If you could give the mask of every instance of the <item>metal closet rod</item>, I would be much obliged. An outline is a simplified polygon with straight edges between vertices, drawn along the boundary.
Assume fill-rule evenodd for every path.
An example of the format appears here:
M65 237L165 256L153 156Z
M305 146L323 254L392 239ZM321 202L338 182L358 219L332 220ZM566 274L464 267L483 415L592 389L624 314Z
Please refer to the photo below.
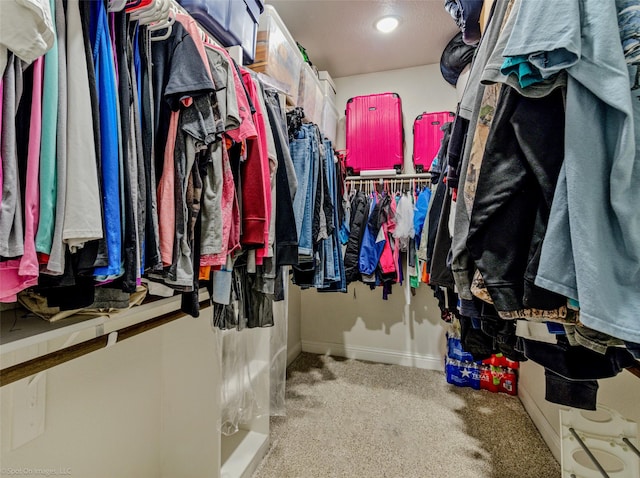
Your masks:
M390 179L391 180L395 179L400 180L423 179L431 179L432 176L431 173L400 174L399 174L381 174L373 176L369 176L365 175L361 176L347 176L344 181L370 181Z
M0 387L4 386L67 362L104 348L108 345L110 333L70 346L0 370ZM117 336L114 344L187 316L184 312L178 310L166 313L151 319L117 330ZM211 306L210 300L200 301L200 311Z

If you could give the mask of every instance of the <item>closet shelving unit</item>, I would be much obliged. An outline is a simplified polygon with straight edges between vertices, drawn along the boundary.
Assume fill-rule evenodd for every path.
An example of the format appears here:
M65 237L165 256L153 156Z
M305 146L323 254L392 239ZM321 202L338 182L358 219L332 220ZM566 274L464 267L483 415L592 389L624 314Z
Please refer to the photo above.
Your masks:
M88 317L79 315L53 322L45 321L21 309L1 309L0 354L0 404L2 408L2 438L3 468L23 468L56 463L68 466L79 476L183 476L223 478L249 478L259 463L269 446L270 329L212 331L213 311L204 288L200 293L201 308L200 317L193 319L180 311L180 295L165 299L148 298L142 305L110 315ZM227 334L236 334L250 352L249 368L253 379L255 401L264 405L259 414L230 437L221 433L221 411L240 397L246 382L242 376L221 376L222 353L221 344ZM78 448L85 443L101 452L90 462L78 464L73 444L76 440ZM153 412L128 410L126 404L129 400L133 406L145 401ZM234 46L227 49L237 63L242 64L242 47ZM129 464L115 452L111 458L108 450L132 451ZM142 357L142 365L134 361L143 349L152 351L154 360ZM72 410L59 405L67 393L73 394L68 403L78 405ZM173 0L173 9L188 13ZM144 450L144 456L135 456L135 450ZM76 384L86 379L87 387ZM110 430L94 430L101 425ZM140 446L140 438L150 442ZM220 391L227 390L224 401ZM78 420L77 426L66 422ZM208 38L215 37L203 29ZM69 436L79 432L84 436Z
M122 350L120 343L125 342L129 351L124 353L128 357L141 338L159 348L159 364L141 369L138 374L154 376L153 386L158 389L160 432L159 449L147 456L148 461L155 454L162 476L201 476L202 470L210 470L213 477L235 478L249 477L268 449L269 427L269 410L245 424L234 435L226 436L220 433L221 410L234 403L223 403L221 387L238 392L226 394L228 402L236 401L242 392L243 376L222 377L219 368L222 358L220 342L224 334L238 334L252 352L251 373L255 378L253 391L259 403L269 404L269 329L212 332L212 309L207 300L207 291L200 292L201 316L194 319L180 312L180 296L156 300L110 316L74 317L51 323L27 313L24 309L4 310L3 315L0 346L0 402L6 402L3 412L3 430L6 434L3 455L9 446L29 454L31 438L21 445L12 440L12 428L24 425L23 418L32 421L45 420L40 425L50 439L34 432L34 443L39 440L56 442L50 453L66 455L64 449L74 442L62 440L64 433L49 429L48 418L44 412L52 392L47 389L46 378L58 382L53 388L64 387L64 379L72 379L67 369L83 369L95 367L97 380L102 376L119 387L116 371L104 371ZM111 400L127 400L127 389L113 389ZM109 411L109 401L105 401L99 409L106 415L116 419L119 413ZM139 423L121 422L124 432L127 426L138 427ZM108 443L96 442L96 448L108 447ZM80 421L89 417L79 410ZM130 363L131 370L135 370L137 364ZM6 464L13 464L10 456Z

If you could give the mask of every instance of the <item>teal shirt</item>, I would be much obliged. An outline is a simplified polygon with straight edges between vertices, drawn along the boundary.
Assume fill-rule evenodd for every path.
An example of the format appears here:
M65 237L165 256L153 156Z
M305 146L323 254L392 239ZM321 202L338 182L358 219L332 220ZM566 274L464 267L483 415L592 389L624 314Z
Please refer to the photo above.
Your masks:
M568 74L566 106L565 161L559 178L544 242L536 284L580 301L580 320L588 327L631 342L640 343L640 212L640 151L638 147L640 136L640 90L631 91L632 80L625 59L618 29L616 2L597 0L545 0L541 1L522 1L513 31L503 56L528 56L529 62L546 78L565 68Z
M59 62L58 55L57 39L54 35L54 45L46 54L44 60L43 94L42 105L42 132L40 150L39 186L40 200L40 215L36 239L36 252L50 254L52 245L55 222L57 193L56 158L56 136L57 130ZM50 1L52 14L55 18L55 0Z

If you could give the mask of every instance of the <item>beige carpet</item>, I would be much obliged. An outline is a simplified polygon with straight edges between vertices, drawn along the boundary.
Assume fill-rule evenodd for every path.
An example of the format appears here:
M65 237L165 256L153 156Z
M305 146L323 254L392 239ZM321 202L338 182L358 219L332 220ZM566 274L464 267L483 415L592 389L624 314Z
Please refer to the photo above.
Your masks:
M287 416L272 418L271 446L268 453L253 478L512 478L556 478L560 476L560 468L517 398L448 385L440 372L309 354L303 354L289 367L287 385Z

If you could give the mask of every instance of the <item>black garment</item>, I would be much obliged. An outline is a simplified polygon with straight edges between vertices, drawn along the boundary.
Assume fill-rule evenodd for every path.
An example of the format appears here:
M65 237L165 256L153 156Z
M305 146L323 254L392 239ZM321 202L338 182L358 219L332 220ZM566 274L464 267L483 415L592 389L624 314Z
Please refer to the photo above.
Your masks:
M142 82L141 89L141 95L142 147L145 170L146 207L147 211L145 225L145 268L149 270L161 270L162 266L161 258L159 253L157 203L154 199L157 184L155 174L151 174L154 159L153 132L154 128L151 83L151 58L148 51L150 39L146 28L141 28L139 34L139 49L141 57Z
M466 66L472 62L476 50L475 46L471 46L464 43L462 33L459 33L453 37L443 50L440 61L440 69L444 79L455 87L460 75Z
M428 223L427 244L426 263L427 271L430 271L432 266L437 233L444 202L447 194L447 188L444 180L445 176L443 174L439 180L434 193L428 213Z
M452 290L456 287L450 265L447 260L450 254L452 239L449 232L449 218L452 202L452 198L450 190L446 184L446 189L443 201L435 238L433 245L433 251L429 265L429 283L434 286L438 286L445 287Z
M597 380L570 380L560 376L545 368L545 400L554 403L565 406L588 410L596 410L597 398L597 393L599 386Z
M481 38L480 17L483 6L483 0L446 0L445 4L445 8L452 16L461 30L465 44L470 45L474 45L478 43Z
M318 250L314 247L313 259L303 260L299 261L298 265L292 267L293 274L292 279L293 283L300 287L302 289L308 289L316 286L315 280L316 272L316 268L320 263L322 250ZM316 251L320 259L316 258Z
M128 41L127 36L127 21L125 12L115 12L115 24L116 52L119 70L118 79L118 86L120 114L121 135L120 142L121 146L124 184L124 201L123 205L124 225L122 251L124 265L123 290L127 292L134 292L136 288L137 267L136 262L137 247L134 210L138 206L133 202L132 193L132 182L137 182L137 178L132 178L129 171L128 166L130 160L127 147L133 127L130 123L129 110L131 102L131 88L129 66L129 62L126 54Z
M320 176L322 181L323 199L322 205L324 214L326 221L326 232L328 237L331 237L334 233L336 226L337 226L334 221L334 205L332 201L332 196L329 187L326 166L326 162L327 160L326 155L321 155L321 172Z
M438 306L441 313L441 319L446 323L451 323L455 317L461 318L457 310L456 303L457 305L457 295L453 290L439 287L432 287L434 297L438 302Z
M623 369L637 364L637 362L629 351L624 348L616 347L609 347L604 355L581 346L570 346L566 337L558 336L558 344L549 344L526 339L523 340L525 354L527 358L542 365L547 369L567 379L574 380L593 380L612 377L620 373Z
M88 306L93 309L125 309L129 308L130 298L131 294L123 291L119 288L115 288L110 285L95 287L95 295L94 302Z
M240 330L247 328L274 326L273 311L271 298L257 290L255 274L247 273L246 254L242 254L236 261L232 273L232 282L231 301L229 305L225 305L214 303L213 319L214 326L224 330L233 328Z
M71 310L89 307L94 302L96 286L93 276L94 264L98 248L98 241L90 241L75 254L71 254L67 248L65 255L65 270L62 275L54 276L42 274L39 279L39 284L35 289L38 293L47 298L48 307L58 307L62 310ZM112 284L114 288L119 284Z
M494 308L489 304L483 303L483 307L482 316L480 320L481 329L483 333L494 340L494 353L501 353L510 360L521 362L528 359L518 347L518 338L515 332L517 323L513 320L506 320L499 318Z
M186 313L194 317L199 317L199 291L200 287L199 276L199 272L201 253L201 228L202 216L200 213L200 206L203 190L203 179L207 174L207 168L208 150L198 153L192 169L193 195L193 205L191 209L192 219L195 223L189 239L191 248L193 272L193 286L191 291L183 292L181 300L181 310Z
M274 286L274 290L273 301L277 302L285 300L284 280L288 280L288 275L286 278L284 275L284 267L276 267L276 274Z
M171 111L177 111L180 106L180 100L185 96L192 96L215 91L215 88L193 40L180 22L173 23L170 36L167 40L152 42L153 81L155 133L155 149L156 173L158 180L161 176L165 149Z
M317 168L316 183L308 186L315 189L315 196L313 199L312 235L313 250L316 251L320 229L320 213L324 196L323 193L323 187L325 183L323 179L324 175L323 156L319 151L320 145L318 141L317 127L312 128L316 134L316 138L311 138L312 145L311 150L311 168ZM313 151L313 145L315 145L316 151Z
M345 217L344 200L343 200L345 193L345 183L346 173L344 161L343 162L340 158L336 164L336 176L338 189L337 200L338 204L334 205L338 208L338 224L335 225L338 228L344 223ZM335 153L334 151L334 155L339 158Z
M16 76L22 76L22 95L18 103L18 107L16 113L16 153L18 168L19 185L20 187L21 209L24 213L26 182L26 176L28 161L28 152L30 129L30 123L33 95L33 75L34 67L31 65L22 73L18 67L16 70ZM24 63L19 64L24 66Z
M479 329L473 327L471 319L467 317L462 316L459 318L461 327L461 342L463 349L472 355L474 360L477 361L484 360L491 357L495 350L494 345L494 340Z
M515 311L525 308L554 309L566 303L564 297L544 290L534 285L542 245L558 175L564 156L564 107L562 90L557 89L544 98L529 98L521 96L516 90L505 85L502 89L485 150L471 216L467 244L470 255L483 277L490 295L499 311Z
M286 116L287 120L289 140L291 142L296 138L297 134L301 127L304 119L304 112L301 107L297 107L292 110L287 112Z
M344 257L344 265L347 284L359 280L361 275L359 271L359 258L360 248L365 230L369 212L369 202L367 196L364 192L360 191L354 196L351 202L350 232Z
M298 264L298 234L296 229L293 205L293 199L290 193L289 180L284 157L288 153L289 149L285 126L281 120L282 116L280 109L277 93L272 90L265 90L265 102L270 126L272 130L278 161L276 173L276 208L275 249L276 267Z
M443 140L443 147L444 149L444 139L447 140L445 150L441 149L442 157L439 152L439 158L443 158L446 156L449 167L447 174L447 184L452 188L458 188L461 171L463 154L469 128L469 120L458 116L451 125L447 137L445 131L445 137Z
M625 341L625 345L632 355L638 360L640 360L640 344L633 343Z
M480 309L479 305L481 301L476 298L470 300L459 298L460 303L459 308L461 315L471 318L478 318L481 316Z

